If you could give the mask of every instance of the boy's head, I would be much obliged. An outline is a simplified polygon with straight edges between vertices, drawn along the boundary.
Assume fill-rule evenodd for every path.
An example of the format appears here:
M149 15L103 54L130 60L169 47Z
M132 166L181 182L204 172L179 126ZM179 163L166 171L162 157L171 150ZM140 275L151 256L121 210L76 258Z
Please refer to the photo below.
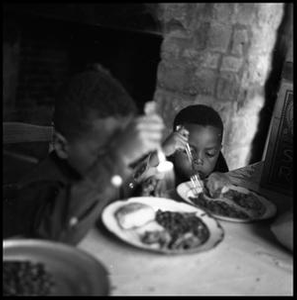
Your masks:
M75 168L78 172L82 174L92 165L99 154L105 151L109 143L111 137L118 131L122 129L137 112L135 104L132 99L117 80L106 70L97 64L96 69L83 72L74 76L67 84L62 87L56 99L54 115L54 121L56 136L54 146L57 154L60 158L67 159L71 166Z
M203 105L191 105L181 110L176 116L174 120L174 131L178 125L184 126L189 132L189 143L194 159L194 169L199 173L201 178L205 178L211 173L212 173L216 165L222 145L223 127L223 123L218 113L211 107ZM193 172L185 151L177 151L175 154L175 167L180 176L185 179L189 177Z

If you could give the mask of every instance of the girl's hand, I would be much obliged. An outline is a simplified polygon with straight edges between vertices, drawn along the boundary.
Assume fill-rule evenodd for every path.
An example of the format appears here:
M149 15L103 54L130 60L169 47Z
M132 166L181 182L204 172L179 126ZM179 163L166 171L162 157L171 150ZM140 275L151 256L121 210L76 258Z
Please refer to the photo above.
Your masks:
M173 154L178 150L182 150L185 149L185 146L188 141L188 136L189 134L187 130L183 128L179 130L171 133L166 139L163 143L162 146L163 151L166 156L169 156Z
M215 173L210 174L208 178L206 178L204 182L207 189L211 197L215 198L219 196L221 194L223 187L227 187L231 185L232 184L229 178L226 174L218 172L213 172Z

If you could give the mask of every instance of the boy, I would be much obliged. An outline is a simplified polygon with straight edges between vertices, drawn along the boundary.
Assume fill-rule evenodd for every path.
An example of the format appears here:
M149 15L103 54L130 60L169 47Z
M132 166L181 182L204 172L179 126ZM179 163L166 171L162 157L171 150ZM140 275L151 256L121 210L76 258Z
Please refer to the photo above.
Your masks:
M191 105L181 110L175 117L173 127L174 131L166 138L162 145L162 150L169 160L173 162L175 171L176 184L190 180L190 176L197 173L204 182L211 196L213 196L220 192L222 187L231 183L224 172L228 172L228 167L224 158L221 152L223 132L223 123L218 113L213 108L203 105ZM154 167L158 165L158 161L156 153L151 153L149 161L149 166ZM186 143L189 144L193 158L193 168L188 158L186 151ZM141 179L149 177L145 174L153 173L151 168L147 173L142 175Z
M118 82L104 69L97 65L96 70L90 70L77 75L65 86L56 100L54 116L55 133L54 144L54 150L45 161L40 164L32 173L19 183L17 202L18 212L17 221L20 229L15 233L28 237L55 240L71 244L77 244L94 224L98 218L103 207L111 201L119 198L119 185L131 175L132 171L131 164L159 146L162 137L163 123L160 117L156 115L136 117L136 107L132 99Z

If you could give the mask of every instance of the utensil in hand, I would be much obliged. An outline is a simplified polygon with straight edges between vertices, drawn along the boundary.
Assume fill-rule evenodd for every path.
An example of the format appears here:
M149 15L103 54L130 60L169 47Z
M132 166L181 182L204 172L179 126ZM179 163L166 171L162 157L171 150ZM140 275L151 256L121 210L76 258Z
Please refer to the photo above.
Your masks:
M194 174L196 175L192 175L190 178L192 184L193 190L196 196L204 190L204 188L203 181L200 179L198 174Z
M204 187L203 181L201 180L199 175L196 171L194 164L194 159L190 148L189 143L186 143L185 148L187 156L191 165L192 171L192 173L195 175L190 176L191 184L192 182L193 189L196 195L199 194ZM185 127L181 125L178 125L176 128L177 131L181 130Z

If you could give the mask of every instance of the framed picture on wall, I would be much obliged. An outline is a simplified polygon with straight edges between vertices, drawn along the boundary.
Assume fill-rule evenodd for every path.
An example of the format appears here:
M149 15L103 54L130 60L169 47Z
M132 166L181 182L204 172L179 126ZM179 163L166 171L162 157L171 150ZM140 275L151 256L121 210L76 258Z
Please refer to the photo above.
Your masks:
M280 89L270 125L270 131L264 155L264 166L261 181L261 186L273 190L290 195L292 195L293 185L293 86L292 82L285 79L283 79L281 83Z

